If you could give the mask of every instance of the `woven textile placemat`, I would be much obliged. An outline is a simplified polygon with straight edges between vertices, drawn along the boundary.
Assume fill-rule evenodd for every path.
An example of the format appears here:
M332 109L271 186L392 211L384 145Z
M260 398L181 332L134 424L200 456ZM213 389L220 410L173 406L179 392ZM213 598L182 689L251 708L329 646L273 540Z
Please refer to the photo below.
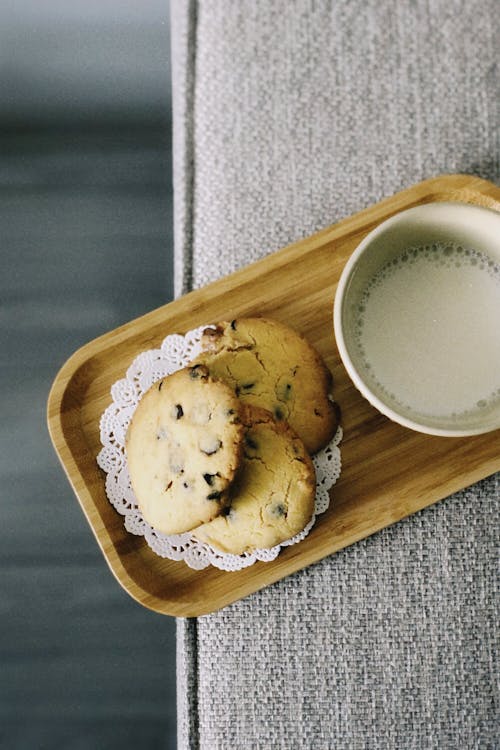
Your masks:
M452 0L307 2L222 0L180 2L172 0L176 293L203 285L419 181L438 174L464 172L495 181L499 180L499 15L496 0L468 3ZM250 748L372 750L494 748L496 740L497 699L496 624L498 617L496 558L499 481L495 475L392 527L215 614L193 620L178 620L178 747L205 750Z

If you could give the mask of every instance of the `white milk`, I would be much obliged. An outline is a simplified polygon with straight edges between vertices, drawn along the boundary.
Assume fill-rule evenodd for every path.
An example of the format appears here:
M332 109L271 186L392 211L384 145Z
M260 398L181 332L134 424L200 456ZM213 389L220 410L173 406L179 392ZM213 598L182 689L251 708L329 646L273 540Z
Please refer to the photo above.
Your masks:
M409 249L384 266L369 283L361 298L356 335L356 345L375 386L393 401L416 415L453 419L461 415L482 411L500 398L500 265L479 252L453 244L444 243Z

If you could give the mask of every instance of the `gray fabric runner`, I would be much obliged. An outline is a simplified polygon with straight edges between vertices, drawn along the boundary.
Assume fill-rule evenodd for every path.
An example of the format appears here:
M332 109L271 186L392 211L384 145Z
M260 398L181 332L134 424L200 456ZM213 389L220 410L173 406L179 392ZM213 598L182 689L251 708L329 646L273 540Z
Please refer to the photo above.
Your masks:
M499 180L498 73L499 26L497 2L343 0L339 2L249 2L224 0L173 2L174 120L176 215L176 293L200 286L419 181L438 174L463 172ZM260 748L419 749L494 748L496 740L497 699L496 628L499 596L495 574L499 483L496 475L356 545L215 614L195 620L178 620L178 714L180 748Z

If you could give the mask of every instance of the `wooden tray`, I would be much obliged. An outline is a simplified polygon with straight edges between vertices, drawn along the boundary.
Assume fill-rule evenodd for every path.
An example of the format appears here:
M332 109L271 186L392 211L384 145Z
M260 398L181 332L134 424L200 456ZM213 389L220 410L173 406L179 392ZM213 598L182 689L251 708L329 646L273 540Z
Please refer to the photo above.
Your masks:
M211 612L264 587L391 524L500 469L500 431L470 438L437 438L413 432L388 421L357 393L340 361L332 330L332 305L339 276L353 249L373 227L396 212L427 202L448 200L480 204L500 211L500 189L486 181L462 174L429 179L306 239L277 252L244 269L170 303L95 340L78 350L65 364L55 379L48 401L48 424L54 446L107 562L121 585L141 604L159 612L177 616L195 616ZM195 572L184 563L162 559L153 553L142 538L125 532L123 518L114 510L105 496L104 475L95 462L100 448L98 419L110 401L110 386L123 375L138 352L157 347L167 334L185 331L210 322L256 313L280 319L305 334L323 355L334 376L334 395L341 408L344 437L341 448L343 467L341 478L334 488L334 502L302 543L284 549L274 562L257 564L235 573L211 568Z

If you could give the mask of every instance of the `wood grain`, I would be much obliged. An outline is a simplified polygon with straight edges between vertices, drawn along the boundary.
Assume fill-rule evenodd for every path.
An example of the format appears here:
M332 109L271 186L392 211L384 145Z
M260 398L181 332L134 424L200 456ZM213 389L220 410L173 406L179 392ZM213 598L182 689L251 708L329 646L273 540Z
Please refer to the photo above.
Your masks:
M355 389L341 363L333 335L332 306L338 279L345 263L355 247L374 226L401 210L432 201L452 200L480 204L500 211L500 189L487 181L465 175L447 175L422 182L315 235L279 251L246 268L179 299L98 338L75 353L59 372L49 396L48 423L55 448L108 564L121 585L140 603L161 613L179 616L195 616L216 610L377 531L500 469L500 431L470 438L442 438L422 435L390 422L369 405ZM95 461L100 448L98 422L110 400L109 389L141 351L158 346L166 335L223 319L258 313L277 318L305 334L323 355L334 376L334 395L341 408L344 437L342 445L342 475L333 492L333 504L302 543L284 549L276 560L231 573L211 568L194 572L182 562L165 561L153 553L142 538L126 533L121 516L111 507L105 495L104 478Z

